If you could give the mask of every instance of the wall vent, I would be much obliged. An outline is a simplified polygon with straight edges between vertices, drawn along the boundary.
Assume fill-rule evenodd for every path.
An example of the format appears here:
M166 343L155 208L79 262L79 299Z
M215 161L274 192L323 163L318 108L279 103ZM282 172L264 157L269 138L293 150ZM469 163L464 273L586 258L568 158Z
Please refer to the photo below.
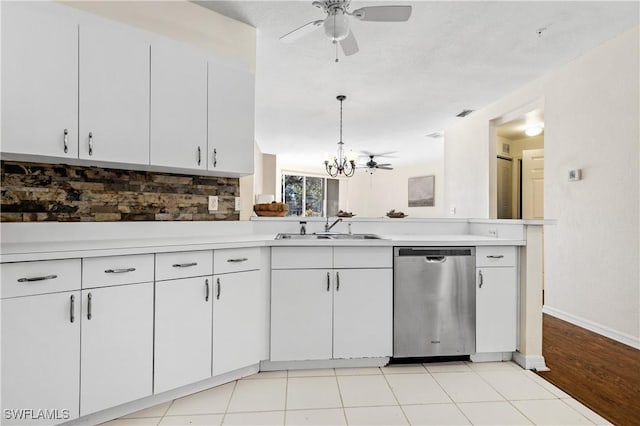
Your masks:
M456 117L465 117L475 111L470 109L465 109L456 115Z

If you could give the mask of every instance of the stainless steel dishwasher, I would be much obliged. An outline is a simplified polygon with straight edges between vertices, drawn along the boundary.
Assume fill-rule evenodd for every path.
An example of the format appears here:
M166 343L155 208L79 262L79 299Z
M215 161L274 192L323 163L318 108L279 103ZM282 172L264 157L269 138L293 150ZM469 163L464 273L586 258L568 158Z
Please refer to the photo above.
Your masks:
M475 247L449 247L429 248L395 247L394 252L394 335L393 358L469 355L475 352Z

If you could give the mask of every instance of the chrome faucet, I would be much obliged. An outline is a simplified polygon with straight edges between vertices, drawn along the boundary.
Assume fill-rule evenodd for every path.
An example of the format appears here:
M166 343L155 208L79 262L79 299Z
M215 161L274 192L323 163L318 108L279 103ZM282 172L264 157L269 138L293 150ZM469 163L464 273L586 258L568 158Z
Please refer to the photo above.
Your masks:
M329 223L329 217L327 216L325 227L325 232L329 232L336 224L342 221L342 218L337 218L330 226Z

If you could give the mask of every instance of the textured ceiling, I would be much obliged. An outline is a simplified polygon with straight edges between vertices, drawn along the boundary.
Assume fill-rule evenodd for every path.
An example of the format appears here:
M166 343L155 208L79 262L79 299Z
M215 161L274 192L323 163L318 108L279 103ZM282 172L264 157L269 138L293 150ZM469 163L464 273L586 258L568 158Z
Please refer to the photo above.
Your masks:
M256 114L256 139L263 152L277 154L289 164L317 165L320 172L324 152L334 152L338 138L339 104L335 95L344 94L344 139L347 150L398 151L396 164L436 159L442 155L442 139L426 138L427 134L441 130L461 119L454 116L464 109L479 109L638 24L639 2L521 2L456 2L352 1L351 10L368 5L394 4L412 4L412 17L407 23L382 23L351 20L351 27L359 43L360 52L335 63L335 49L321 29L289 45L277 40L282 35L308 22L324 18L323 12L308 1L237 1L199 1L200 5L257 27ZM543 28L541 37L536 31Z

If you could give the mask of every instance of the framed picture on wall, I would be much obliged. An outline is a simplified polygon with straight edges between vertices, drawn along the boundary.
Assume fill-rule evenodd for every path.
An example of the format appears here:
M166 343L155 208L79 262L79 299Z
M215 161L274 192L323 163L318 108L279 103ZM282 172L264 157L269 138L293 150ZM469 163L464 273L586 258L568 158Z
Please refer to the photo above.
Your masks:
M430 176L413 177L408 179L408 207L433 207L435 204L435 175L428 175Z

